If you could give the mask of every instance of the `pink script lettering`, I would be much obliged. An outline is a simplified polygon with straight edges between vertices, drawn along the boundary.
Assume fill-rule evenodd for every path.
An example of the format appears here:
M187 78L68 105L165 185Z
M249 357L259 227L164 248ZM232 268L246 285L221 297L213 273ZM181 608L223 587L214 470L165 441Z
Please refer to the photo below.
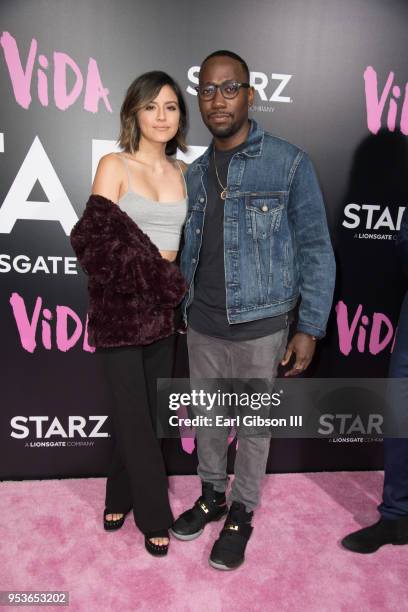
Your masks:
M393 84L394 80L394 73L390 72L380 96L379 94L377 73L372 66L368 66L364 73L367 120L368 129L376 135L382 126L382 119L387 102L388 102L387 125L388 130L394 132L397 124L397 116L399 109L399 101L401 97L401 89L399 85ZM408 81L405 85L404 95L400 117L400 130L404 135L408 135Z
M351 320L350 321L347 304L340 300L336 306L338 335L339 337L339 348L342 354L348 356L355 348L361 353L368 351L371 355L376 355L383 351L389 346L392 353L396 330L388 317L382 313L373 313L372 320L366 315L362 315L363 307L360 303L358 306Z
M56 347L59 351L66 352L74 347L79 341L83 334L83 340L82 347L85 352L93 352L96 350L88 344L88 319L84 326L78 315L70 308L66 306L56 306L56 323L54 333L51 323L54 317L53 313L47 308L42 309L42 297L37 297L33 311L30 318L24 300L19 294L15 292L11 296L10 300L22 347L27 351L33 354L37 346L37 333L40 317L42 317L41 324L41 341L44 348L50 351L53 347L52 338L55 334ZM74 326L73 331L69 332L69 328Z
M0 43L3 50L16 102L25 109L29 109L32 99L31 88L35 63L37 56L37 40L33 38L31 42L25 67L23 66L16 40L7 32L3 32L0 38ZM54 101L57 108L64 111L77 101L83 90L84 79L80 67L68 54L56 51L53 55L53 85ZM97 113L99 109L99 102L102 100L107 110L113 112L108 98L109 90L103 86L96 60L89 57L85 87L84 108L87 112ZM38 57L37 80L37 93L40 104L45 107L49 105L48 82L49 76L47 72L49 65L48 58L41 53ZM74 83L68 92L68 79L67 74L68 69L74 74Z

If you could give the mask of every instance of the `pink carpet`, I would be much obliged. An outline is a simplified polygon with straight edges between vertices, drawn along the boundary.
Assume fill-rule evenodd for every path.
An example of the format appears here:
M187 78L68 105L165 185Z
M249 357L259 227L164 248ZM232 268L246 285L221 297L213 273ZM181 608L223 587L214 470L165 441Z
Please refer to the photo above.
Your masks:
M262 502L254 521L255 528L247 549L247 562L235 572L220 572L209 567L207 561L211 546L220 528L218 523L209 525L201 537L191 542L172 541L168 558L154 559L144 550L142 537L129 516L124 527L116 533L104 533L101 523L104 491L104 479L61 480L1 483L0 512L0 590L66 590L70 592L70 610L123 612L132 611L212 612L261 610L323 612L391 611L408 609L408 546L386 546L373 555L357 555L341 549L339 539L350 531L377 519L376 505L381 491L382 474L378 472L269 475L264 480ZM194 476L171 477L171 495L173 511L177 514L192 504L198 493L198 481ZM64 607L39 608L60 610Z

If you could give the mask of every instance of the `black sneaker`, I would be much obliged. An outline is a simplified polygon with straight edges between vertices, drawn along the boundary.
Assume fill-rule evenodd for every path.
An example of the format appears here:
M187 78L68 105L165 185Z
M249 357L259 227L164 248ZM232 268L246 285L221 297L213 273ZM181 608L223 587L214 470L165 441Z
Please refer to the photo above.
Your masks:
M244 504L237 502L233 502L222 530L219 537L214 544L210 555L209 562L212 567L222 570L232 570L237 568L243 563L245 558L244 554L247 543L252 533L253 529L251 522L253 516L253 512L246 512Z
M228 509L224 492L216 492L212 484L203 482L202 485L202 494L197 500L192 508L184 512L180 516L174 523L170 530L171 534L181 540L192 540L198 537L203 531L206 524L212 521L217 521L227 513Z
M376 523L372 525L359 530L350 534L342 539L341 544L347 549L356 552L366 554L375 552L382 546L386 544L403 545L408 543L408 517L401 517L400 519L390 520L382 518Z

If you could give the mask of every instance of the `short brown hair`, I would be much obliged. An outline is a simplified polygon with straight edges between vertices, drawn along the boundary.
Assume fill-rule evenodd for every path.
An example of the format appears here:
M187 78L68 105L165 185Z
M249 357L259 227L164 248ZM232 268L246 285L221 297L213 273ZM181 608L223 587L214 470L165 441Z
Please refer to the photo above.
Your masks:
M180 121L179 128L176 134L166 145L166 155L174 155L178 148L184 152L187 150L185 139L188 125L188 117L186 104L179 85L167 73L160 71L150 71L141 75L132 82L128 89L120 111L120 117L121 125L118 143L127 153L133 153L138 150L140 138L140 129L137 120L137 112L150 102L156 98L163 86L168 85L171 87L176 95L180 112Z

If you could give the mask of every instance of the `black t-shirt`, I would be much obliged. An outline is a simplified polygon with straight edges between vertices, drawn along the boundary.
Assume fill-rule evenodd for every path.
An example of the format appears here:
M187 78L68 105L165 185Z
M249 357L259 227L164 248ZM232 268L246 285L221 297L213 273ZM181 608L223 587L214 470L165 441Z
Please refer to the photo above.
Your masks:
M217 179L214 163L214 158L211 154L208 173L207 202L199 261L195 276L194 295L188 314L188 322L195 331L211 336L231 340L249 340L269 335L285 328L290 320L287 314L236 324L229 324L226 309L226 291L225 282L223 226L224 218L224 201L220 196L222 189ZM222 185L226 188L229 163L232 156L246 146L245 142L236 147L226 151L215 150L215 154L218 176Z

